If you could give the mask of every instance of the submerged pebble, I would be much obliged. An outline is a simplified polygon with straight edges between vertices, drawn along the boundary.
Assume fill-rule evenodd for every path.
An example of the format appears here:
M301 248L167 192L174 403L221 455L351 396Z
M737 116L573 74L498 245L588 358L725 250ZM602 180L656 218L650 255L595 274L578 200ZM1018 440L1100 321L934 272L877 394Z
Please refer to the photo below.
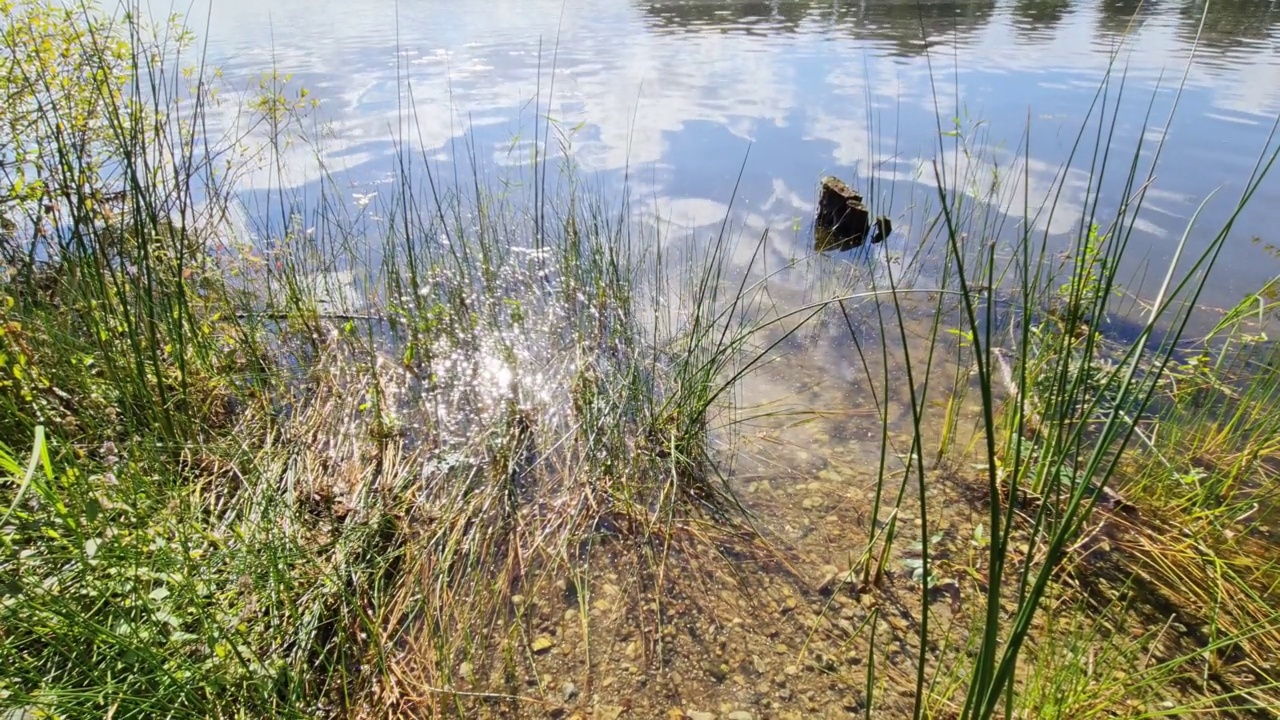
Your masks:
M561 692L562 696L565 702L573 702L579 695L579 690L575 683L571 682L567 682L562 685Z

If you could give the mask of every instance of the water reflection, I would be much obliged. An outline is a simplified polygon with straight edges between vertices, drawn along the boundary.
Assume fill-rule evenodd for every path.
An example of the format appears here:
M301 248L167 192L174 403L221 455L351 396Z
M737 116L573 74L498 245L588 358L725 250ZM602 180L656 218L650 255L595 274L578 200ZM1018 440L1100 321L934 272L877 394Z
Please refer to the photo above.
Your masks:
M1160 128L1173 99L1167 90L1187 61L1204 5L1197 2L1014 0L1010 2L840 2L824 1L684 2L673 0L496 0L483 6L451 0L410 11L392 0L369 0L356 12L326 0L218 0L211 15L210 56L232 82L251 89L262 70L276 66L324 100L316 115L327 133L319 159L354 196L375 191L390 172L397 141L413 146L448 176L452 162L475 152L484 173L508 173L527 183L534 122L555 117L578 168L608 194L630 184L637 211L662 217L679 231L692 227L704 236L732 206L735 226L752 235L770 230L775 260L808 253L811 241L799 226L812 217L817 179L835 173L866 193L873 212L893 217L896 239L918 237L932 196L932 162L939 152L937 119L961 118L982 132L965 134L971 154L950 157L947 167L977 177L1003 176L1002 203L1018 210L1024 191L1033 205L1050 194L1121 35L1127 32L1125 101L1115 128L1117 147L1125 154L1140 140L1167 136L1163 170L1151 191L1136 241L1154 265L1166 258L1201 197L1218 188L1223 199L1237 194L1280 105L1280 60L1274 52L1277 16L1268 2L1213 2L1175 124ZM1280 193L1268 184L1223 256L1228 278L1212 302L1225 304L1265 280L1274 267L1247 239L1270 232L1265 209L1280 202ZM1068 172L1057 212L1037 218L1038 228L1065 233L1079 222L1088 173ZM318 186L318 163L309 149L294 145L285 186ZM282 183L273 171L245 178L245 187L260 190ZM1221 205L1200 216L1206 229L1223 220ZM1154 93L1154 128L1141 124ZM1029 153L1020 147L1029 120L1033 128ZM226 124L242 120L228 102Z
M706 31L766 35L778 32L797 31L803 23L811 17L817 5L803 2L713 2L705 0L676 1L639 3L649 27L659 31Z
M1146 22L1160 10L1160 0L1099 0L1096 6L1096 21L1098 34L1112 40L1116 36L1124 36L1140 30Z
M1011 10L1014 25L1019 32L1030 37L1043 37L1052 33L1067 15L1073 4L1070 0L1017 0Z
M715 2L707 0L641 0L637 3L649 28L661 32L705 32L766 36L782 33L812 34L835 31L860 40L884 42L888 51L906 56L916 56L938 43L952 43L964 47L1001 20L996 2L953 2L901 0L886 2L834 2L814 0L737 2ZM1118 36L1132 35L1154 20L1175 27L1178 41L1188 46L1199 37L1202 47L1214 51L1240 54L1271 50L1280 16L1273 2L1254 0L1229 0L1210 4L1200 0L1099 0L1089 4L1060 0L1015 0L1007 10L1014 29L1028 37L1049 38L1073 10L1087 14L1095 35L1111 45Z
M1200 46L1212 54L1244 59L1252 53L1274 53L1276 49L1277 25L1280 21L1280 12L1273 1L1267 0L1213 0L1206 13L1206 3L1202 0L1182 4L1178 10L1179 19L1178 34L1182 42L1189 44L1196 40L1198 31Z
M961 42L983 29L995 13L996 2L919 2L836 3L805 0L790 2L721 2L671 0L638 3L651 28L661 31L704 31L728 33L767 34L781 32L813 32L836 31L858 39L885 42L885 52L909 57L921 55L933 43L951 41Z

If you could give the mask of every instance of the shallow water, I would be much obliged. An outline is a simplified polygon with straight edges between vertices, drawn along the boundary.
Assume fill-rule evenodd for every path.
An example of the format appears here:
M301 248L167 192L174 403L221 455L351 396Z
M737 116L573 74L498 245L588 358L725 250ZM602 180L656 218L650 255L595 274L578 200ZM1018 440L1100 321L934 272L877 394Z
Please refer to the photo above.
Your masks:
M909 244L934 196L931 161L938 155L938 132L958 117L976 156L963 170L983 175L998 167L1010 179L1008 201L1020 216L1023 196L1037 206L1066 160L1114 52L1126 77L1115 128L1112 178L1118 182L1137 140L1167 141L1124 274L1130 285L1149 285L1161 274L1151 267L1166 259L1203 197L1216 190L1217 198L1202 214L1192 244L1204 243L1224 221L1280 109L1280 11L1265 1L1212 2L1194 59L1190 60L1204 3L1175 1L1097 0L1090 2L721 2L678 0L524 0L342 3L290 0L198 0L187 13L208 43L208 55L235 87L250 88L273 66L321 99L325 161L356 194L367 195L388 178L398 136L443 164L474 151L490 168L520 170L540 111L556 120L580 170L596 176L607 191L628 184L637 205L685 227L717 224L729 208L739 171L743 174L731 211L747 232L773 231L773 251L780 259L807 251L806 237L795 229L811 215L817 178L832 172L865 187L874 176L876 210L895 216L896 241ZM1280 199L1280 183L1270 182L1236 225L1206 302L1229 307L1280 269L1260 245L1275 241L1268 224ZM1054 233L1069 232L1080 220L1090 157L1076 158L1055 214L1035 222ZM314 164L300 148L285 185L315 184ZM1164 127L1183 70L1187 81L1174 123ZM278 182L264 173L245 179L250 195ZM1019 158L1028 121L1032 129L1028 159Z
M767 273L808 252L816 181L833 173L866 190L875 211L894 217L895 233L870 256L912 252L938 208L931 163L941 156L947 170L978 179L999 171L1007 180L1000 198L1015 217L978 229L1013 238L1024 200L1034 208L1051 192L1114 56L1125 80L1105 101L1108 128L1114 116L1114 152L1101 218L1119 202L1122 176L1138 141L1147 142L1140 161L1149 162L1163 137L1161 163L1138 223L1119 283L1149 293L1204 196L1217 191L1190 236L1192 247L1204 247L1228 214L1280 110L1280 11L1263 2L1214 2L1201 27L1203 5L1190 2L695 2L687 0L449 1L415 4L370 0L355 10L329 2L220 0L189 11L208 44L208 57L231 86L253 91L263 73L273 67L318 99L320 158L354 206L391 194L398 143L419 149L447 179L474 156L491 174L530 182L529 148L547 113L557 122L549 145L566 145L576 167L609 196L628 188L636 213L668 219L670 232L638 236L681 245L709 237L728 213L747 238L740 253L752 254L751 237L769 231L762 267ZM879 455L879 418L867 388L880 383L879 367L865 367L842 320L830 313L782 347L787 357L751 376L738 401L763 413L801 409L826 415L788 435L796 446L860 445L867 461ZM1265 243L1280 243L1267 226L1280 206L1280 178L1266 183L1235 226L1201 305L1227 308L1280 272ZM865 273L886 267L855 251L798 266L771 279L770 302L793 309L837 289L864 288ZM282 181L275 170L245 175L243 188L251 209L281 185L317 198L322 183L312 149L298 144ZM1084 217L1090 153L1073 158L1054 212L1035 217L1036 227L1059 239L1070 238ZM868 353L878 358L874 313L866 306L853 310ZM889 386L905 388L900 338L888 337ZM931 304L911 297L913 331L927 335ZM908 398L883 397L900 432ZM957 154L949 136L954 116L971 152ZM1184 71L1187 75L1174 122L1165 128ZM1119 319L1110 330L1120 342L1135 336ZM238 108L230 101L221 107L228 125ZM1019 150L1031 125L1029 151Z
M941 155L948 171L979 179L998 171L1007 181L1000 198L1019 217L1024 200L1034 209L1052 192L1114 57L1125 78L1123 94L1113 87L1104 110L1114 143L1101 217L1121 202L1122 176L1140 140L1144 165L1165 140L1120 282L1150 292L1203 198L1216 191L1189 237L1192 250L1203 248L1226 220L1280 111L1280 9L1265 1L1214 2L1201 30L1202 2L1121 0L981 2L692 2L684 0L445 0L421 3L368 0L355 7L323 0L198 0L192 16L208 19L209 60L248 93L272 66L320 99L324 163L355 205L390 191L399 142L418 149L447 177L474 157L492 172L530 180L529 149L547 113L557 122L549 144L569 146L575 167L609 195L629 188L635 211L669 219L668 243L709 238L727 213L748 236L769 232L765 269L811 252L808 232L818 179L832 173L867 191L875 211L894 217L895 234L875 252L909 252L938 206L932 162ZM870 302L854 308L851 328L829 312L782 347L787 356L765 365L738 389L735 413L714 420L741 433L732 470L750 506L807 555L840 567L884 518L899 485L885 485L884 507L868 512L882 477L903 478L911 453L910 392L902 370L925 364L931 305L921 298L906 327L918 343L879 333ZM1202 305L1227 308L1280 272L1280 262L1266 250L1280 203L1280 179L1271 179L1235 224ZM953 386L965 384L946 344L940 344L920 429L927 461L947 446L964 450L975 436L977 399L972 392L950 408ZM931 476L928 500L904 491L902 521L935 530L968 547L971 507ZM1084 219L1091 154L1073 158L1053 213L1036 216L1035 229L1065 240ZM815 261L785 273L771 301L794 308L837 286L815 287L850 268ZM296 148L283 184L314 196L322 184L309 148ZM281 180L265 171L244 178L250 208ZM970 153L955 153L950 131L955 117ZM998 235L1016 236L1017 217L991 229ZM868 357L857 355L852 333L865 341ZM1177 118L1165 127L1176 97Z

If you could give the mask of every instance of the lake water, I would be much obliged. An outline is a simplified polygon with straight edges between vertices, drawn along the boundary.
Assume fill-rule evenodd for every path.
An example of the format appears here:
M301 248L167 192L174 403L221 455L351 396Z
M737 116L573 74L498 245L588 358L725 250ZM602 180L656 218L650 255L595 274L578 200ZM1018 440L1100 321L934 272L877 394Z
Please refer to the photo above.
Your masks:
M1162 135L1167 143L1136 234L1138 261L1166 259L1203 198L1217 191L1191 244L1205 243L1226 218L1280 111L1280 8L1265 0L1212 2L1193 58L1192 53L1205 3L1168 0L945 2L590 0L391 1L199 0L185 13L209 45L208 57L233 85L246 88L273 66L313 92L325 132L323 159L354 194L374 192L390 174L398 136L445 164L473 151L489 167L519 169L539 111L556 118L579 169L607 190L629 185L637 204L691 228L720 222L739 183L732 216L747 231L771 230L778 255L804 254L805 236L795 228L811 217L818 178L833 173L865 188L875 179L875 210L895 217L896 238L910 238L923 222L922 208L936 201L931 162L939 153L939 130L951 131L957 117L973 156L963 171L979 178L995 170L1010 179L1011 205L1020 212L1024 189L1034 207L1050 191L1111 63L1125 75L1123 96L1113 89L1105 113L1115 113L1113 180L1119 180L1139 139L1148 142L1141 160L1149 161ZM1280 215L1280 178L1266 184L1232 232L1207 304L1229 306L1280 270L1262 245L1277 241L1273 225ZM1075 159L1054 217L1036 219L1038 229L1067 234L1079 223L1088 186L1088 155ZM317 182L305 150L299 150L285 184L301 186ZM278 181L264 173L245 178L250 195ZM1184 71L1187 77L1175 120L1164 126Z

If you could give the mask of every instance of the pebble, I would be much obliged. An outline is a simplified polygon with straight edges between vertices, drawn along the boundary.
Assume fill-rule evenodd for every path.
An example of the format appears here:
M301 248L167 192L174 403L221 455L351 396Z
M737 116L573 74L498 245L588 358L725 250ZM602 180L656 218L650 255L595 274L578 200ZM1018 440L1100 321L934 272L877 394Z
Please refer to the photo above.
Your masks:
M841 704L843 709L851 713L860 711L864 709L864 704L860 699L853 696L847 696L842 699Z
M833 572L825 576L819 587L819 592L825 596L829 596L838 591L854 595L859 593L860 586L859 582L861 578L858 570L851 570L844 572Z
M810 659L809 664L813 668L822 672L834 673L837 669L837 664L833 659L821 653L817 653Z
M812 496L805 499L802 503L802 507L805 509L814 509L821 508L824 503L823 498Z
M906 635L912 631L911 625L905 619L898 615L892 614L886 614L886 620L888 624L894 631L900 635Z
M754 720L754 715L750 712L743 710L739 710L728 713L727 720Z
M716 720L716 713L697 711L689 711L685 713L688 720Z
M572 682L565 682L560 690L565 702L573 702L579 695L579 688Z

